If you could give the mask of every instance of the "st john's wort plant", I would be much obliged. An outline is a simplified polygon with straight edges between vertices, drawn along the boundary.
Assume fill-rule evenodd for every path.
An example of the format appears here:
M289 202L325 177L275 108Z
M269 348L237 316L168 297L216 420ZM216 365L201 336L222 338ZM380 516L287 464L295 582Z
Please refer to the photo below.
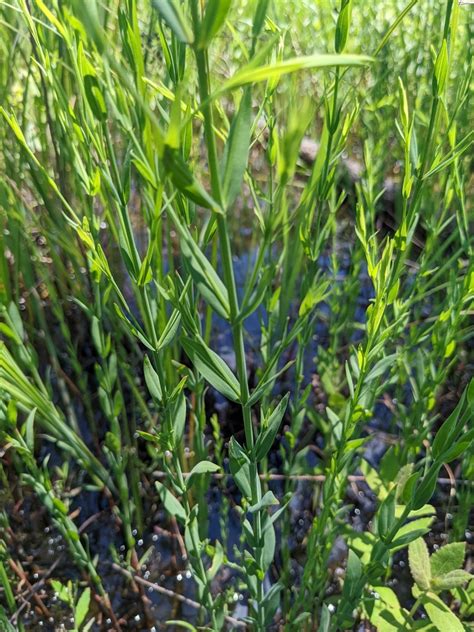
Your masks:
M397 610L396 620L413 621L384 583L395 553L427 533L435 512L430 502L442 464L461 459L470 470L472 386L439 429L437 396L465 354L474 279L466 186L466 154L473 141L468 122L470 39L460 29L460 7L450 0L441 11L394 4L370 31L362 9L349 0L308 9L308 17L324 37L327 52L316 54L302 27L298 43L291 22L301 19L299 5L285 27L288 8L263 0L240 7L228 1L78 2L18 2L13 6L0 5L12 32L21 34L21 44L8 52L11 63L26 72L25 88L19 88L11 75L1 77L3 94L12 93L3 107L2 158L8 178L0 190L5 254L1 269L2 315L0 353L0 388L9 425L6 438L24 485L34 490L69 545L74 563L91 577L91 587L104 597L103 584L74 524L53 494L47 458L42 464L37 441L52 443L108 495L124 536L127 570L140 573L134 533L147 527L145 504L150 496L179 524L201 608L198 621L217 631L225 626L232 600L215 586L221 571L231 569L248 602L246 625L263 632L278 617L285 629L348 629L355 613L380 626L386 608ZM220 525L226 525L225 507L238 516L243 546L230 551L222 538L209 541L208 489L215 475L236 485L238 496L222 503ZM359 468L379 502L374 520L363 539L347 525L347 478ZM310 474L323 480L310 493L311 524L305 538L303 560L296 561L292 545L294 477ZM389 399L394 418L385 430L399 439L375 471L363 457L370 423L382 398ZM210 434L206 396L212 391L234 405L242 420L242 431L224 436L214 415ZM250 212L252 260L241 284L236 263L235 223ZM335 579L327 570L335 542L342 534L350 548L337 599L329 598ZM224 360L212 336L219 321L231 341L232 357ZM320 140L312 164L303 163L299 149L307 134ZM355 186L348 178L347 152L363 154ZM285 481L280 495L270 481L277 451ZM259 326L255 370L249 361L251 320ZM388 230L382 221L388 185L396 192ZM421 44L422 20L430 22L432 37ZM87 323L78 343L73 319ZM77 402L84 411L88 431L78 422ZM361 284L370 286L370 296L360 305ZM398 175L391 185L384 180L396 163ZM315 330L326 329L314 345ZM36 229L45 237L31 241ZM312 466L311 448L319 455Z

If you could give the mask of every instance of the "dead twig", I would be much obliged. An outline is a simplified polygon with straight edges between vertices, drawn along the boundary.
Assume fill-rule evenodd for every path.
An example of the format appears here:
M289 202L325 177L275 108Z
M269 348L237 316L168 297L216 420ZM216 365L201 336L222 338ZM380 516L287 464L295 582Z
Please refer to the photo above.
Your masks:
M129 570L122 567L116 563L112 563L111 565L113 569L128 577L136 582L170 598L178 600L195 609L201 609L201 604L184 596L157 584L144 579L138 575L133 573ZM226 614L225 619L231 625L242 628L246 628L246 623Z
M10 559L9 564L14 573L18 576L21 581L28 589L26 595L34 600L44 616L47 618L51 616L49 611L37 593L44 583L45 580L60 561L61 555L52 566L38 582L34 584L31 584L27 576L20 563L17 564L14 560ZM18 616L28 602L25 596L24 598L24 602L11 618L12 623L16 622Z

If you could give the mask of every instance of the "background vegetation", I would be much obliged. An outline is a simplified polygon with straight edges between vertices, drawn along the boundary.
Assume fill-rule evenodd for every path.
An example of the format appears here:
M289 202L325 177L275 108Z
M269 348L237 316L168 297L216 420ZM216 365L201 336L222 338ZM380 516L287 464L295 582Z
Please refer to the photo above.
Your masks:
M472 7L449 0L329 1L130 0L0 0L0 252L0 383L1 475L0 628L7 630L138 630L179 629L461 631L473 626L474 583L471 579L474 386L472 382L474 268L472 226Z

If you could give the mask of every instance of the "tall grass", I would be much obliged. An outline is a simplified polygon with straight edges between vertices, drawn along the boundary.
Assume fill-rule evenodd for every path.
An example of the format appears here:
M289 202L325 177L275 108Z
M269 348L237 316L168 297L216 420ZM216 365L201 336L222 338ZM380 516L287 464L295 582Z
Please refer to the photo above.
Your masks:
M178 526L200 611L195 619L167 624L218 630L238 624L262 632L280 624L284 630L345 630L362 618L378 629L416 629L422 608L436 629L463 629L474 584L463 570L464 546L446 550L446 574L427 560L422 539L447 511L442 480L446 470L454 485L448 513L455 515L446 537L465 540L471 491L474 392L472 384L472 301L474 294L470 153L473 140L471 111L472 12L454 2L389 2L363 7L348 0L331 3L180 1L18 0L0 3L2 46L0 219L2 226L0 382L5 479L33 492L70 548L71 560L116 630L126 624L127 612L109 598L101 567L113 562L134 578L147 626L154 616L139 588L142 565L139 543L153 526L151 510L158 503ZM98 560L68 510L68 487L77 481L84 494L100 491L120 528L126 553ZM400 603L392 583L397 556L410 545L414 603ZM374 494L377 502L361 530L350 516L349 484L358 485L356 497ZM210 537L209 493L219 493L220 537ZM15 595L3 562L0 571L9 616L15 616ZM71 479L60 486L57 460L70 461ZM241 547L229 546L228 519L238 524ZM235 618L233 594L243 594L245 617ZM226 402L227 420L214 414L211 400ZM346 550L334 573L332 561L342 539ZM382 441L389 445L381 459L370 451ZM417 569L428 562L434 570L427 580ZM218 333L229 341L230 354L218 345ZM311 160L301 149L313 137ZM70 588L63 601L76 608ZM247 244L239 237L248 225Z

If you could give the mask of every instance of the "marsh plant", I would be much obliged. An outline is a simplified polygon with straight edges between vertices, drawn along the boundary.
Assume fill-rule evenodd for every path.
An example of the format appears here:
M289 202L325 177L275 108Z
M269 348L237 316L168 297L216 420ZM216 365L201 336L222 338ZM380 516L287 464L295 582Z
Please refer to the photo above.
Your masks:
M470 165L472 161L472 9L453 0L287 2L211 0L0 0L0 62L0 203L0 377L2 512L0 620L7 629L35 629L70 619L73 629L346 630L350 629L458 631L472 625L474 588L465 559L472 499L474 386L472 353L474 278ZM60 538L67 572L19 546L34 509ZM170 573L146 570L157 540L178 542L181 552ZM106 513L107 549L98 547L93 523ZM87 512L89 498L99 498L100 512ZM173 577L189 576L184 594ZM410 572L398 577L408 557Z

